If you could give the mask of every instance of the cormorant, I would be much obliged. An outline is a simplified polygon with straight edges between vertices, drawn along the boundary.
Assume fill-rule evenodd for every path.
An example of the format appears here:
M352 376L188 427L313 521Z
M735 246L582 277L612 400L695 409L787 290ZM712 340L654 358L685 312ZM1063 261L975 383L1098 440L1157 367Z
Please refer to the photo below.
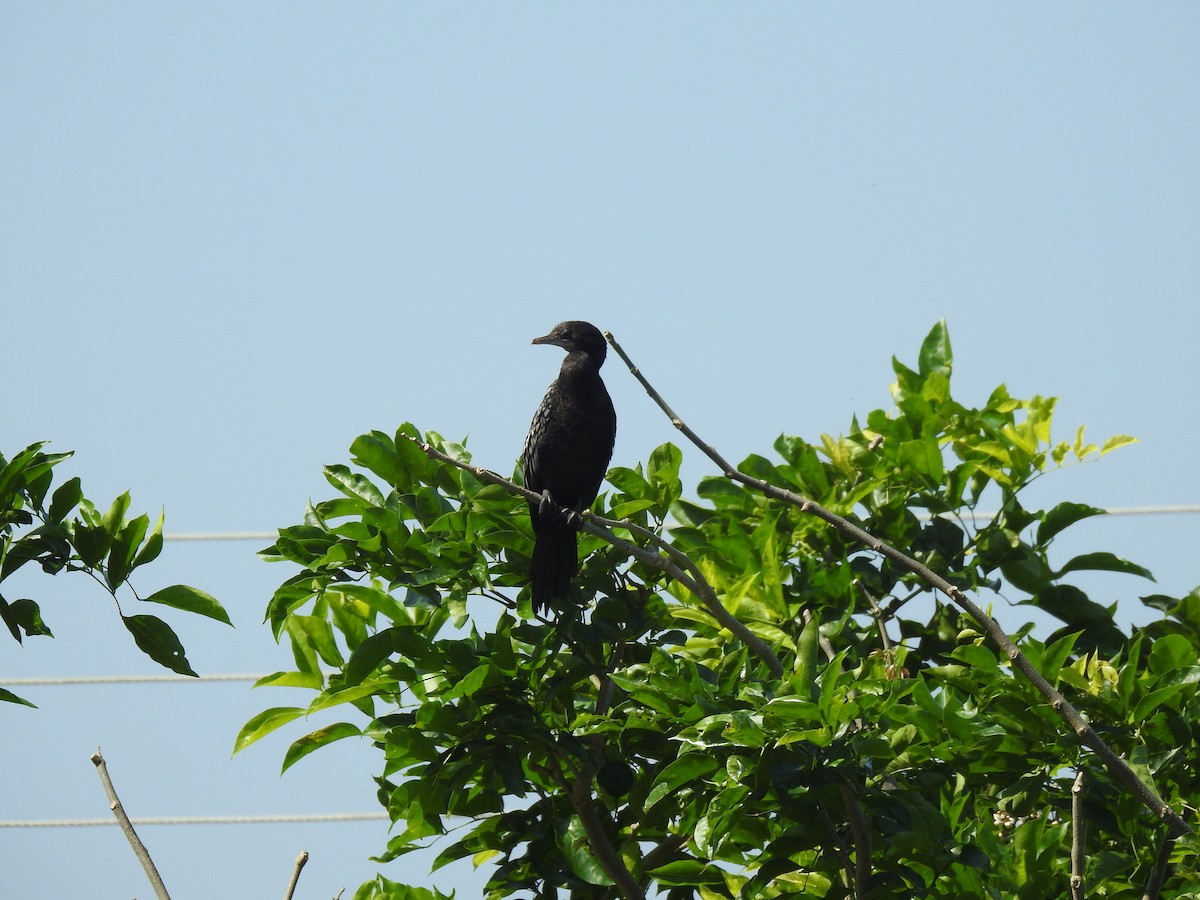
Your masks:
M568 351L556 381L552 383L533 418L522 453L525 488L543 494L542 502L529 504L535 539L530 571L533 610L537 613L566 597L571 579L578 569L576 522L554 515L545 505L547 499L576 513L588 508L596 498L610 459L615 440L616 414L599 372L607 353L603 334L588 322L568 321L556 325L547 335L533 339L532 344L551 344Z

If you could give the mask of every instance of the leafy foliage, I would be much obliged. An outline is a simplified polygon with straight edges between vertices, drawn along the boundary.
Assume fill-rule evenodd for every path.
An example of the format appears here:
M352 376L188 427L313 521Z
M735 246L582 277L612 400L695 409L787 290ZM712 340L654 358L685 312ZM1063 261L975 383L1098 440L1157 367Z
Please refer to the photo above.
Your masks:
M79 478L70 478L51 492L54 467L72 454L43 452L44 443L35 443L8 460L0 455L0 583L29 562L36 562L47 575L73 570L88 573L116 600L119 589L125 588L136 597L129 579L134 570L153 561L162 550L163 514L152 525L147 515L129 518L130 497L126 491L102 513L83 494ZM181 674L195 675L177 636L167 623L151 614L126 615L117 602L118 613L139 648L159 664ZM0 594L0 618L18 643L30 636L53 636L36 601L27 597L10 601ZM207 593L186 585L172 585L140 599L193 612L231 624L220 604ZM30 702L0 687L0 700L32 706Z
M264 556L300 566L268 603L267 621L292 647L297 668L262 681L314 690L309 708L273 708L249 721L237 739L239 749L311 712L342 705L349 719L300 737L286 753L284 768L331 741L362 734L382 751L378 797L396 824L383 863L435 841L438 866L459 858L490 866L489 895L637 896L650 891L672 898L1067 896L1070 863L1072 780L1086 772L1087 882L1100 897L1140 897L1165 839L1161 824L1113 778L958 610L932 599L912 576L813 517L720 476L702 478L689 499L679 479L682 451L668 443L652 452L645 466L612 469L597 508L630 524L619 537L646 546L645 528L693 563L730 613L770 645L785 670L780 679L679 582L592 534L580 535L586 562L573 588L575 603L550 620L533 617L525 584L532 537L522 499L470 470L433 461L419 443L466 463L465 448L406 424L393 436L376 430L353 441L352 463L325 469L336 497L309 506L302 524L284 528ZM1164 617L1127 635L1077 581L1078 573L1100 570L1150 578L1144 569L1105 551L1059 559L1053 544L1073 524L1103 511L1074 502L1026 510L1020 494L1031 481L1062 465L1102 456L1133 439L1052 441L1053 398L1013 399L1001 385L977 408L952 398L950 337L939 322L921 346L916 370L895 360L894 411L873 410L841 437L779 437L772 457L750 455L739 470L811 498L976 594L1036 606L1062 623L1041 639L1022 628L1018 645L1121 755L1177 809L1198 795L1200 596L1144 598ZM1168 897L1197 896L1196 844L1190 834L1173 845ZM358 898L427 896L381 878L360 888Z

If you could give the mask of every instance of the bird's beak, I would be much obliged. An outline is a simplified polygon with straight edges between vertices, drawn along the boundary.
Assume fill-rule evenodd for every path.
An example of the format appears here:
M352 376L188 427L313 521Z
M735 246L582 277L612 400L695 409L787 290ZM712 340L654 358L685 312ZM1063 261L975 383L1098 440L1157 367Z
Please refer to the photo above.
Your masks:
M534 338L531 342L532 345L553 345L565 348L565 341L561 338L556 338L552 333L540 337Z

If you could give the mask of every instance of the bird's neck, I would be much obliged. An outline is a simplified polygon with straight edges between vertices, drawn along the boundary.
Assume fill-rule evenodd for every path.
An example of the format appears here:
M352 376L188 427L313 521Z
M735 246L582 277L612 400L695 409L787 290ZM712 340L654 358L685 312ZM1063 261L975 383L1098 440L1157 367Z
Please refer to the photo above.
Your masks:
M598 381L600 364L592 354L579 351L575 351L567 354L560 371L560 380L566 382L579 382Z

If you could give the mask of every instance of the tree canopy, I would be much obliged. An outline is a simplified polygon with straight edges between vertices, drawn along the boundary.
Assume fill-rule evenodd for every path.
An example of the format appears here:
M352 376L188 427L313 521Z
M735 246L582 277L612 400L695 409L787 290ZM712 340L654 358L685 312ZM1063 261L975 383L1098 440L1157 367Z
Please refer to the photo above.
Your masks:
M309 707L271 707L245 725L237 749L311 713L341 706L345 717L291 743L283 768L335 740L362 736L379 748L378 797L395 826L378 859L385 863L430 843L439 849L435 868L461 858L489 868L488 895L675 898L1061 896L1199 896L1192 803L1197 794L1200 595L1142 597L1162 618L1145 628L1121 628L1108 605L1087 595L1081 574L1101 570L1149 580L1146 569L1104 550L1061 558L1054 545L1066 530L1103 510L1066 500L1046 509L1025 509L1022 494L1032 481L1062 466L1101 457L1133 438L1053 440L1054 398L1014 398L1002 385L974 407L952 397L950 336L939 322L921 345L915 368L894 360L893 408L853 418L843 436L779 436L771 450L732 466L676 417L676 424L719 469L686 492L680 478L683 450L664 443L637 466L613 468L579 539L585 561L563 608L535 616L526 583L533 538L520 485L474 465L465 447L409 424L355 438L350 461L324 470L336 496L308 505L303 522L283 529L264 557L299 565L272 596L266 617L277 639L289 640L297 667L259 682L312 689ZM1009 641L983 609L995 603L1035 606L1062 624L1048 635L1020 627ZM358 889L357 898L435 898L442 893L380 877Z

